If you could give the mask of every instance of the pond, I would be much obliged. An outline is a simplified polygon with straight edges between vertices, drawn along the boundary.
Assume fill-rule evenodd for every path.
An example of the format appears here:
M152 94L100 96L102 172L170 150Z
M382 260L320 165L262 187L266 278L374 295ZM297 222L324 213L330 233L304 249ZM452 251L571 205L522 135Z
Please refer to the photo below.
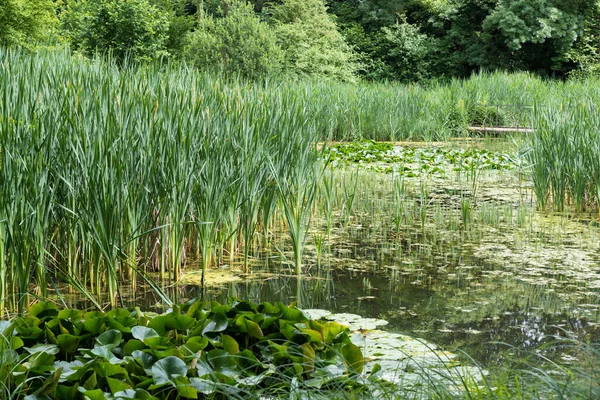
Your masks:
M556 214L537 211L526 167L516 151L501 152L482 149L480 144L413 147L367 143L354 148L337 148L338 157L324 184L330 183L329 203L322 198L315 204L311 233L306 243L303 276L294 275L291 249L282 226L267 250L252 256L250 273L242 274L239 259L232 263L224 262L209 274L210 285L205 292L195 283L198 274L189 266L182 285L170 288L169 293L182 300L202 296L223 302L232 297L258 302L295 302L303 309L323 309L338 313L350 313L387 320L386 330L421 338L460 355L465 362L476 363L486 368L506 363L529 354L539 354L558 362L578 362L569 351L548 344L561 337L596 344L600 339L600 254L596 216ZM154 308L160 299L149 290L146 295L138 294L134 303L143 308ZM493 143L496 148L507 148L503 144Z

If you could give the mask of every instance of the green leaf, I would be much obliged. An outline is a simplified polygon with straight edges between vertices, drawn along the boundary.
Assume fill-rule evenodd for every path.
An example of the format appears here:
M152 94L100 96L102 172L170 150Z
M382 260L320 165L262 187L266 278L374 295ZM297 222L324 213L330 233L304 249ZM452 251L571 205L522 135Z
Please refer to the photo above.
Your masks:
M166 322L165 327L168 330L177 330L181 332L185 331L189 329L196 323L196 319L185 315L179 315L175 316L171 316Z
M83 328L87 331L92 335L98 335L105 330L105 325L106 317L93 317L87 318L87 316L83 323Z
M229 377L233 377L238 375L237 364L234 357L224 350L218 349L207 351L206 355L206 359L212 367L215 372Z
M184 361L176 357L172 356L171 357L167 357L156 362L151 369L151 374L156 385L162 385L170 383L175 387L177 384L174 378L181 376L186 376L187 372L187 367Z
M206 333L221 332L227 329L228 323L228 319L226 315L222 313L215 313L209 323L204 327L202 331L202 335L205 335Z
M112 329L105 332L96 338L97 343L103 346L107 346L111 350L116 347L120 344L122 339L122 335L120 331Z
M239 353L239 345L237 341L232 337L228 335L223 335L222 333L221 338L223 345L223 349L232 355Z
M139 340L143 342L148 338L159 337L159 335L154 329L142 326L134 326L131 330L132 335L134 338Z
M131 387L131 386L117 379L109 377L106 377L107 382L109 386L110 390L113 395L118 392L124 391L132 388Z
M53 303L45 302L40 302L33 305L29 308L29 313L32 317L36 317L41 320L43 320L54 317L58 316L58 310L57 306Z
M364 366L364 358L361 351L357 346L352 343L347 343L341 347L341 352L350 370L357 373L362 373Z
M212 381L200 378L190 378L190 385L196 390L200 393L207 395L213 394L217 389L217 383Z
M75 353L79 346L79 337L68 334L62 334L57 336L58 345L63 352L68 353Z
M106 400L106 398L103 391L99 389L96 389L92 390L86 390L81 392L90 400Z

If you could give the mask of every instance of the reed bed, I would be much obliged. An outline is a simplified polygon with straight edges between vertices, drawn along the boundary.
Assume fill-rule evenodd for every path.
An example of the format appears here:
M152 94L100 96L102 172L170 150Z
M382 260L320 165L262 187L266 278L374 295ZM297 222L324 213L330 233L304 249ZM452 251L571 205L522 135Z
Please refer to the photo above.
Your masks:
M154 272L164 281L177 282L189 253L199 256L203 270L227 253L249 252L259 222L269 225L279 204L302 195L306 187L284 182L319 181L315 174L317 133L298 95L273 88L219 80L184 69L154 66L121 70L107 63L73 58L64 51L32 55L16 51L0 50L0 85L3 89L0 104L0 184L3 195L0 200L0 311L24 311L31 295L45 296L57 279L66 280L100 303L116 304L124 287L134 290L136 282Z
M551 208L557 211L568 209L578 212L597 211L600 197L600 106L597 95L593 96L588 92L589 97L582 97L576 100L571 99L555 108L536 107L535 118L536 133L531 139L528 155L532 168L534 187L538 204L541 209Z

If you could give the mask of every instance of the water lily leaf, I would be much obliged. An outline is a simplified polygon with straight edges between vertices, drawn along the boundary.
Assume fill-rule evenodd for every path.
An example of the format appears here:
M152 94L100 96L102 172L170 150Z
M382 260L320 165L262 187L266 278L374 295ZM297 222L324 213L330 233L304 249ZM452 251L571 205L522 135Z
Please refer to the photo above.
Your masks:
M239 353L239 345L237 341L232 337L228 335L221 335L222 345L223 343L223 349L232 355Z
M144 342L150 348L158 350L159 349L166 349L171 340L171 338L166 336L158 336L156 337L150 337L145 339Z
M58 345L63 352L68 354L69 353L74 353L78 350L80 340L78 336L74 336L69 334L62 334L57 336Z
M57 307L54 303L44 302L40 302L33 305L29 308L29 314L33 317L37 317L41 321L54 317L58 316L59 311Z
M86 399L93 400L106 400L106 397L103 391L99 389L96 389L92 390L85 390L81 391L85 397Z
M99 377L104 378L113 377L111 378L128 379L128 374L127 370L122 367L118 365L113 364L109 362L93 362L92 367Z
M131 333L131 327L135 325L138 322L134 318L128 317L117 319L111 317L107 317L106 322L107 327L109 327L120 332L125 333Z
M82 311L74 309L62 309L58 314L58 319L69 319L73 321L77 321L81 319L83 314Z
M352 343L347 343L341 347L341 352L344 358L346 363L351 371L358 373L362 373L364 366L364 358L361 351L357 346Z
M93 349L89 352L94 355L102 358L109 362L115 364L119 364L125 361L116 357L114 353L112 353L112 349L115 346L111 344L109 345L95 345Z
M235 359L241 370L246 372L249 371L254 370L258 367L264 367L263 365L250 350L246 349L239 353Z
M49 344L36 344L35 346L31 347L24 347L23 349L29 353L29 354L42 353L47 353L52 355L56 355L60 350L57 345Z
M184 315L178 315L176 316L172 316L166 320L165 327L168 330L177 330L181 332L185 331L189 329L193 326L197 319Z
M6 338L12 335L12 331L13 329L12 324L8 321L4 320L0 320L0 335L5 337Z
M280 308L282 312L282 318L288 321L293 322L301 322L306 320L306 318L302 311L294 307L288 307L280 303L278 303Z
M257 311L257 307L253 304L249 302L245 301L236 302L233 308L236 310L243 312L247 312L256 313Z
M282 313L281 309L279 305L274 305L268 302L262 302L257 308L257 312L262 313L270 317L279 317Z
M150 369L154 364L156 362L156 358L152 355L146 352L141 351L137 350L137 351L132 352L132 356L135 360L139 361L140 365L146 370L150 370Z
M131 386L117 379L109 377L106 377L106 380L110 389L111 393L114 395L115 393L131 389Z
M146 349L147 346L142 342L136 339L132 339L126 342L123 347L123 351L125 355L131 355L134 351Z
M228 324L228 320L227 316L223 313L216 313L208 323L202 330L202 336L208 333L221 332L227 329Z
M201 350L205 349L208 346L209 342L208 338L207 338L203 336L194 336L189 338L187 342L185 343L184 347L192 353L196 353Z
M185 377L177 377L177 383L176 387L178 395L185 398L198 399L198 394L197 390L192 387L189 383L188 379Z
M98 384L96 374L95 372L90 375L90 376L85 382L83 385L83 387L87 390L93 390Z
M323 325L323 335L325 343L330 343L336 339L339 335L347 330L347 327L343 325L336 322L328 322Z
M55 360L55 356L48 353L41 352L32 354L29 358L29 369L33 371L34 370L38 372L49 371L53 370L52 364Z
M167 357L156 362L151 369L151 374L156 385L162 385L170 383L174 386L178 385L174 379L179 376L186 376L187 372L187 367L184 361L176 357L172 356L171 357Z
M7 365L17 363L19 360L19 355L15 350L9 349L3 349L1 350L0 351L0 365Z
M255 322L248 319L244 316L239 316L236 321L236 326L238 326L241 332L248 333L249 337L260 338L265 337L259 325Z
M238 375L237 364L233 356L230 355L227 351L219 349L215 349L207 352L206 355L206 359L212 367L215 373L218 373L229 377L233 377Z
M13 325L14 328L18 333L22 340L37 340L43 335L44 331L38 326L41 322L39 319L32 317L22 317L14 320Z
M44 382L41 387L37 389L34 393L35 396L52 395L55 391L57 386L62 372L62 369L59 368L54 371Z
M86 331L95 336L98 335L105 330L105 323L106 319L103 315L102 317L94 317L86 318L83 323L83 326Z
M305 372L310 372L314 371L316 359L316 355L315 350L308 342L300 346L302 350L303 355L302 364Z
M146 338L159 337L159 335L154 329L142 326L134 326L131 330L132 335L134 338L144 342Z
M116 399L133 399L148 400L155 399L157 398L151 396L148 392L142 389L129 389L124 391L115 393L114 395Z
M217 384L212 381L200 378L190 378L190 385L197 391L205 395L209 395L215 392L217 388Z
M122 335L121 332L115 329L111 329L103 333L96 338L97 343L103 346L107 346L111 350L120 344L122 339Z

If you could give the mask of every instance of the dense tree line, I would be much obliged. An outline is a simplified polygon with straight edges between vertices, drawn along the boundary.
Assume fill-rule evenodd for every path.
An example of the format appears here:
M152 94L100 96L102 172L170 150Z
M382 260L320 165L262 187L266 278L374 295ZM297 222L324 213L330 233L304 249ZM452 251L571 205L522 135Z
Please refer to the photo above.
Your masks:
M89 56L109 52L114 59L141 62L159 59L188 62L200 68L254 78L270 75L313 76L350 81L358 79L412 81L467 76L478 70L526 70L549 76L563 77L572 74L594 74L600 72L600 0L248 0L0 0L0 44L26 46L68 43L75 50Z

